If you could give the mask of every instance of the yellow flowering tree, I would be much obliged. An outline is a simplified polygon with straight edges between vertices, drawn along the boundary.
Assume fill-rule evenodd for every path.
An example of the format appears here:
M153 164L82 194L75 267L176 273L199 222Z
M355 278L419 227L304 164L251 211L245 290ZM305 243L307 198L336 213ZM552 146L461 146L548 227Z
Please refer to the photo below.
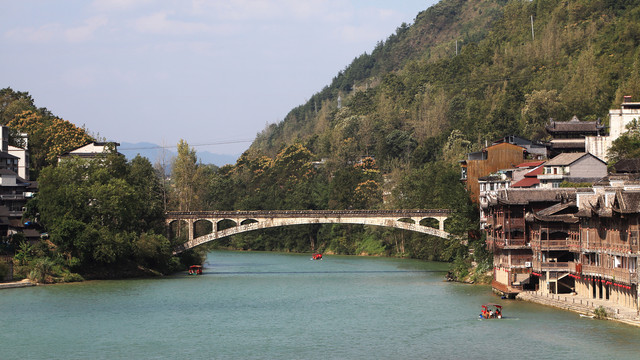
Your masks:
M68 121L54 117L46 117L39 113L29 110L16 115L7 125L12 130L19 133L26 133L28 137L28 142L31 158L31 169L36 173L45 167L56 163L59 156L65 153L95 140L84 131L84 129L76 126Z

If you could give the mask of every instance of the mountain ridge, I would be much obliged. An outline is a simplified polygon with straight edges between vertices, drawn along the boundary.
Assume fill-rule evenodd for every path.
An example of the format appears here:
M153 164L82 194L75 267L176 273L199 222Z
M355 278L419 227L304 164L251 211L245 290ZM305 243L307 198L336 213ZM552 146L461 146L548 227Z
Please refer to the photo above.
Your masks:
M167 165L171 164L171 160L177 156L176 146L167 146L163 147L159 145L148 142L128 143L130 142L120 142L118 152L122 153L129 160L130 160L139 154L148 159L153 163L161 162L163 150L165 153ZM234 164L240 155L222 154L214 153L207 151L198 151L197 153L199 160L204 164L209 164L221 167L228 164Z

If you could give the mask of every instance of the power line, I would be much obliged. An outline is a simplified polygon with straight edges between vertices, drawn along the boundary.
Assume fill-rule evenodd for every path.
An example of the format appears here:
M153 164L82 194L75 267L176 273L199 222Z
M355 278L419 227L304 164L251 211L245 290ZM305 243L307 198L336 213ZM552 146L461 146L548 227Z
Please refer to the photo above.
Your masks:
M189 144L190 147L197 147L217 145L222 145L242 143L250 143L254 141L253 139L239 139L237 140L220 141L216 142L199 144ZM179 145L174 145L162 146L156 145L154 146L141 147L129 148L121 148L118 150L147 150L173 148L177 148Z

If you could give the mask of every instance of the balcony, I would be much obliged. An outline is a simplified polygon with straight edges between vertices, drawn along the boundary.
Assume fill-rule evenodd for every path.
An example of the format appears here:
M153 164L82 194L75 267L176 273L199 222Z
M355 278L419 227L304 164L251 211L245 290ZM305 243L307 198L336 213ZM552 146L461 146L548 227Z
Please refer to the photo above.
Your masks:
M567 241L566 239L564 240L540 240L539 245L541 250L568 250L569 246Z
M605 268L600 266L590 265L583 265L582 269L582 273L587 275L601 277L605 278L610 279L616 282L630 284L636 283L638 278L636 272L633 272L628 269L616 268Z
M570 262L545 262L534 260L532 264L533 269L537 271L549 271L568 272L570 269Z
M532 255L511 255L510 262L509 266L513 268L513 267L524 268L528 268L532 266Z
M503 247L506 249L515 249L530 248L530 245L527 243L525 238L518 238L512 239L514 238L510 239L505 239Z
M25 198L24 194L4 194L0 195L0 200L6 201L11 200L25 200Z

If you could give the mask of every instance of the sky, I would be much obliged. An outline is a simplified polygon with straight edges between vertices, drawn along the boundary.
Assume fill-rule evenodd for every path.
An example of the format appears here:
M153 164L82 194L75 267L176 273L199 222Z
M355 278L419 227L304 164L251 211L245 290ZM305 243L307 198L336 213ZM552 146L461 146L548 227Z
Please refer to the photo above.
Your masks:
M38 107L45 107L58 117L87 128L92 135L111 141L134 143L144 142L173 147L182 139L197 150L223 154L238 154L244 151L259 132L269 124L281 121L291 109L302 104L326 85L357 56L372 51L377 42L386 40L403 22L411 24L419 12L435 4L435 0L94 0L0 0L0 87L29 92Z

